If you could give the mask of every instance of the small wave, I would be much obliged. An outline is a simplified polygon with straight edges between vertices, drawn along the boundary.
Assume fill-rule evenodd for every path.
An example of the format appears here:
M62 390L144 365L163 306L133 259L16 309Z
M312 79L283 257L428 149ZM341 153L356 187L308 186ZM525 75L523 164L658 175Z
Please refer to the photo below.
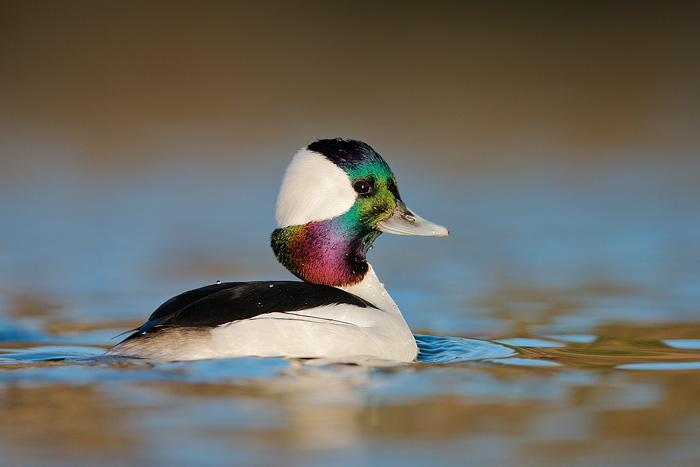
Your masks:
M509 357L519 353L509 346L488 341L473 339L454 337L443 337L424 335L414 335L419 348L418 361L425 363L448 363L489 359Z

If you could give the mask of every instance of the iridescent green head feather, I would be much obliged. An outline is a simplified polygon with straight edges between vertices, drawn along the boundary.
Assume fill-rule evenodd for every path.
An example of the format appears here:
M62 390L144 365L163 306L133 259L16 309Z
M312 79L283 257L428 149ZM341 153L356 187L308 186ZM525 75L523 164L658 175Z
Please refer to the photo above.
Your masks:
M396 206L396 202L400 197L395 177L392 171L384 159L365 143L359 141L335 139L317 141L308 147L309 150L320 153L344 171L348 175L350 183L356 194L353 206L342 216L349 228L362 226L375 229L378 222L389 217Z

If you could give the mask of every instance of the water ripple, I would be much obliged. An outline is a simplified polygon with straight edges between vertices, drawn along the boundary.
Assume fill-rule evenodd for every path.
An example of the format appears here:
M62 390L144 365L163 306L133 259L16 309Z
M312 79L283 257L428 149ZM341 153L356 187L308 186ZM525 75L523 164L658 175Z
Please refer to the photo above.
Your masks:
M443 337L414 334L419 350L418 361L425 363L448 363L510 357L519 353L509 346L492 342L480 340L455 337Z

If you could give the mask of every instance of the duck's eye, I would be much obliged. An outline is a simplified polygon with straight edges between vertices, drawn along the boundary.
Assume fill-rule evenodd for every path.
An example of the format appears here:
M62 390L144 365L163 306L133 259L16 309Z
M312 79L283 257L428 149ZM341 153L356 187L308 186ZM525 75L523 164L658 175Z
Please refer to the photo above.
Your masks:
M353 187L356 192L361 195L366 195L370 193L372 189L372 187L370 183L364 180L359 180L359 181L354 182Z

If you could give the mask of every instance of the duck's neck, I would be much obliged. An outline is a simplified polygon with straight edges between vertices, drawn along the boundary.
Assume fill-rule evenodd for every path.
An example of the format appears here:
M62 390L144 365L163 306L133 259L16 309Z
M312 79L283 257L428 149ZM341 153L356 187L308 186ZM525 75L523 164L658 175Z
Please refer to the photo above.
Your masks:
M357 284L362 281L370 268L366 260L366 254L373 242L381 232L362 228L349 229L339 217L328 220L313 222L302 225L290 226L276 229L272 234L271 246L279 262L300 279L315 283L339 287Z
M356 284L340 287L344 290L366 300L377 308L395 315L401 315L400 311L391 297L386 291L383 284L378 278L372 266L368 264L368 271L362 281Z

